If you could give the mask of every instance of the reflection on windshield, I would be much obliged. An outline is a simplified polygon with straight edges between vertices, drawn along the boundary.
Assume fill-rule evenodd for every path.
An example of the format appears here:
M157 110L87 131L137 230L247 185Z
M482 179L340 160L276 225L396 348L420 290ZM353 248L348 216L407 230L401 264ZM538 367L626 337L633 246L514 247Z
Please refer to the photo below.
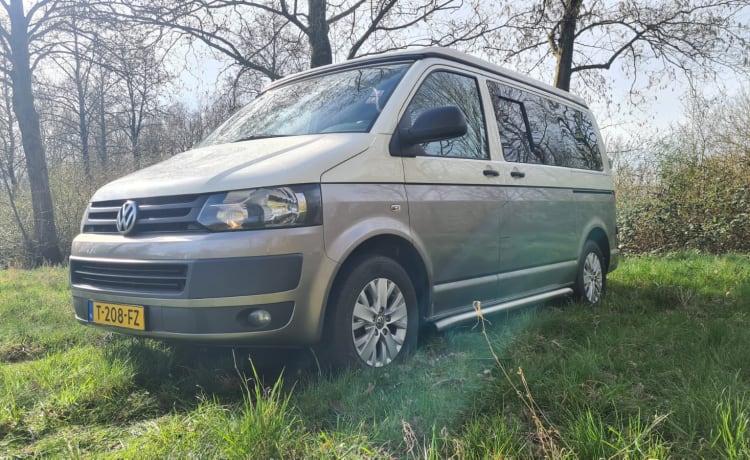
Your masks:
M370 130L377 117L410 64L403 63L352 69L295 82L265 92L230 118L202 142L203 146L270 137L325 133L366 132Z

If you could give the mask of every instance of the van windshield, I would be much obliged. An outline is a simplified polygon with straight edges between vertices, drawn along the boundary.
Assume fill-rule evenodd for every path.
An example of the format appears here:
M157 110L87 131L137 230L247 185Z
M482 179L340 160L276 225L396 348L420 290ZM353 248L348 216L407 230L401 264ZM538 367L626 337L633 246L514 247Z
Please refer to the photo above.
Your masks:
M327 133L368 132L411 63L399 63L351 69L293 82L267 91L241 109L220 126L201 143L201 147L218 144L271 137Z

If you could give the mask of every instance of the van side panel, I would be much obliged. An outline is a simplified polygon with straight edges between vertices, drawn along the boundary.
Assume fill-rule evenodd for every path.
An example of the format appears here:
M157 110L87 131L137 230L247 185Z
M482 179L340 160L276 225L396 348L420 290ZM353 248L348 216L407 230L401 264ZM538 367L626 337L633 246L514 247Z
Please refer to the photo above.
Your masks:
M598 228L606 233L609 245L609 254L604 254L609 260L608 270L611 271L617 267L619 256L616 223L616 208L614 187L609 168L605 166L605 172L578 170L572 170L572 176L575 187L575 200L581 214L582 233L580 238L584 239L593 229ZM579 249L583 246L585 240L580 242ZM604 252L606 248L601 248Z
M568 188L560 188L516 185L508 187L507 199L502 212L499 232L500 242L500 271L505 275L500 277L499 289L501 298L511 298L561 287L570 284L575 278L578 254L578 243L581 227L572 190Z
M615 247L615 237L613 184L598 131L592 115L585 107L551 94L496 76L487 76L484 94L491 106L488 111L493 156L501 165L501 176L509 189L500 224L500 264L499 289L501 299L512 299L572 285L576 279L580 255L588 233L597 227L607 235L611 247Z
M409 219L405 188L403 184L337 183L328 183L321 186L324 208L323 227L325 251L328 257L340 264L357 246L371 237L387 233L410 239Z
M580 216L583 226L579 245L582 249L588 235L597 230L603 231L607 237L607 247L601 247L605 257L609 260L608 271L612 271L617 266L618 262L619 251L617 247L615 207L615 202L614 192L600 191L588 189L577 189L575 195L576 203L581 209Z
M435 292L433 309L435 314L470 305L472 300L491 300L497 297L496 281L498 245L497 233L499 209L503 201L501 196L504 192L502 188L464 185L418 184L407 184L412 229L424 243L433 265Z

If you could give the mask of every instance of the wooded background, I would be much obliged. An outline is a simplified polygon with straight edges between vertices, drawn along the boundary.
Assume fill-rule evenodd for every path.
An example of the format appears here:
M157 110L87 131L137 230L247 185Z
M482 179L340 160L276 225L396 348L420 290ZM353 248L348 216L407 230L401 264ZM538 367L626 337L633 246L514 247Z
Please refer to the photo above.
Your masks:
M616 169L621 240L628 252L665 251L688 247L713 252L750 251L750 97L741 91L706 100L702 88L727 79L746 84L750 70L750 1L677 0L540 0L529 2L461 0L343 0L339 1L147 0L0 0L0 267L64 263L89 198L95 189L113 178L191 148L227 116L256 95L270 81L303 69L392 50L431 45L449 46L487 58L499 64L539 76L558 87L611 106L637 108L651 90L673 87L692 88L687 120L658 135L606 136ZM209 94L178 98L188 55L223 65L219 80ZM627 101L615 100L608 75L615 70L625 75L631 87Z

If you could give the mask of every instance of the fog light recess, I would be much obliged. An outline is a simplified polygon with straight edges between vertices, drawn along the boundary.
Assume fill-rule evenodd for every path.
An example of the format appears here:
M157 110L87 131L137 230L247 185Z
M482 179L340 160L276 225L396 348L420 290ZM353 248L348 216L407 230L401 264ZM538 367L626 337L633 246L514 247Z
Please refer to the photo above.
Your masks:
M248 322L252 325L258 327L265 327L270 324L272 319L271 315L268 311L260 309L261 310L255 310L250 313L247 318Z

